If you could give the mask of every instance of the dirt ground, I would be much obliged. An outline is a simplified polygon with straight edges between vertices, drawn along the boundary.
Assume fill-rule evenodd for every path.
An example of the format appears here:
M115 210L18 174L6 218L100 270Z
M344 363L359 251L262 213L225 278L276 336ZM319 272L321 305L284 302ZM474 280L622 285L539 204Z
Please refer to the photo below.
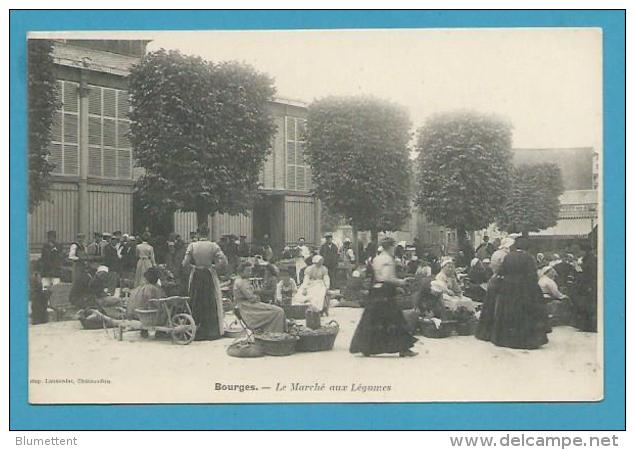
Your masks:
M30 326L29 341L30 402L35 403L227 403L270 402L352 402L509 401L598 400L602 398L603 372L599 350L600 338L598 334L581 332L569 327L557 327L549 336L550 342L541 349L531 351L500 348L470 336L435 339L420 337L414 348L420 354L412 359L389 355L366 358L348 353L348 346L362 310L350 308L332 308L330 319L337 320L341 328L332 352L299 353L286 357L265 357L253 359L240 359L227 356L226 349L234 340L229 339L207 342L194 342L186 346L172 344L170 340L143 339L138 332L126 333L122 342L115 340L111 330L82 330L78 321L59 322Z

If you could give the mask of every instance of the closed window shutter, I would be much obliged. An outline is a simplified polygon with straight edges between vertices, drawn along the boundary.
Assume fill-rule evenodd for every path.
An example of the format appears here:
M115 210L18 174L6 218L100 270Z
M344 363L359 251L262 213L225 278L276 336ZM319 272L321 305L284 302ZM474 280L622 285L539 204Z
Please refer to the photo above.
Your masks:
M64 173L71 175L79 175L79 149L78 145L70 145L65 143L63 149L64 147Z
M306 184L305 171L304 167L297 166L296 173L297 180L296 189L299 190L305 190L306 188Z
M102 151L103 153L103 177L115 178L117 169L117 149L104 147Z
M51 140L53 141L62 142L62 113L58 111L54 113L53 121L51 129Z
M129 112L129 96L128 91L124 90L119 90L118 95L117 113L119 119L127 119Z
M48 160L54 167L51 173L58 174L62 174L63 169L62 162L62 144L55 143L51 143L49 147L50 153Z
M296 151L295 142L291 141L287 141L287 164L295 164L295 159Z
M102 177L102 152L101 147L97 147L89 146L89 158L88 171L90 176Z
M78 119L77 115L69 114L64 114L63 124L64 132L64 142L77 144L79 136L79 128Z
M107 88L103 88L103 102L102 115L110 117L116 117L117 110L116 105L117 101L116 90Z
M296 185L295 181L296 175L296 167L293 165L288 165L287 168L287 189L294 190Z
M102 112L101 113L102 95L102 89L97 86L89 86L89 113L94 115L101 116Z
M65 111L77 113L79 109L78 84L69 82L64 82L63 103L63 108Z
M103 146L116 147L116 122L114 119L110 119L104 118L103 121Z

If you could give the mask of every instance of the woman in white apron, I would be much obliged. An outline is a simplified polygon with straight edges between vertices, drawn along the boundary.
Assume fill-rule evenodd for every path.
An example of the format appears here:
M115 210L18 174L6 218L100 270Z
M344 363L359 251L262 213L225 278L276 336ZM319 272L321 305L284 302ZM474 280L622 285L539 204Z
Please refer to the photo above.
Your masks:
M313 264L305 269L304 276L302 284L299 288L297 293L293 300L293 304L309 304L313 311L320 312L324 309L326 298L326 293L330 286L330 280L327 269L323 264L323 257L319 255L315 255L312 260Z

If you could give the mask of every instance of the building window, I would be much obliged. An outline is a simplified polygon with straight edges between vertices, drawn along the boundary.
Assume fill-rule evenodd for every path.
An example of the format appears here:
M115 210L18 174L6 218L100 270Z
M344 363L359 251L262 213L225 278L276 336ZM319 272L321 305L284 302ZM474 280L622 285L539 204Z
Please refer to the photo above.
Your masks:
M49 147L50 152L49 161L55 166L52 171L53 174L75 176L79 175L79 87L78 83L60 80L56 82L57 86L57 99L61 106L55 113L51 130L52 132L52 138Z
M304 149L306 144L305 135L306 119L291 117L285 117L286 143L286 168L287 190L308 191L310 186L310 170L305 160Z
M130 122L128 118L129 106L128 91L124 90L89 85L88 130L88 175L94 177L117 179L132 179L132 151L128 136Z

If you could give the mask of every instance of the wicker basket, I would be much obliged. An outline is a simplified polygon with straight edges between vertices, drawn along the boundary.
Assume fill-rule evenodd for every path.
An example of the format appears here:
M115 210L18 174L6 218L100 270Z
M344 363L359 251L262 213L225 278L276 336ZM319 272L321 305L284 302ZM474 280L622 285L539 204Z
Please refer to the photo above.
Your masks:
M158 309L135 309L135 312L141 323L142 327L153 327L158 325L160 314Z
M420 321L419 326L422 335L427 338L446 338L452 335L455 330L456 321L442 321L438 329L436 326L431 320L424 319Z
M302 327L297 332L299 339L296 346L296 351L301 352L311 352L332 350L334 345L335 340L339 332L339 324L332 320L328 325L316 330L312 330Z
M259 343L262 347L264 354L272 356L287 356L295 353L297 344L299 337L284 333L278 333L275 338L270 334L263 334L255 336L256 343Z
M304 320L306 312L308 305L304 304L299 305L283 305L283 309L285 313L286 318L289 319L300 320Z
M469 336L474 335L478 326L478 320L467 320L469 321L460 322L456 323L455 329L458 336Z

